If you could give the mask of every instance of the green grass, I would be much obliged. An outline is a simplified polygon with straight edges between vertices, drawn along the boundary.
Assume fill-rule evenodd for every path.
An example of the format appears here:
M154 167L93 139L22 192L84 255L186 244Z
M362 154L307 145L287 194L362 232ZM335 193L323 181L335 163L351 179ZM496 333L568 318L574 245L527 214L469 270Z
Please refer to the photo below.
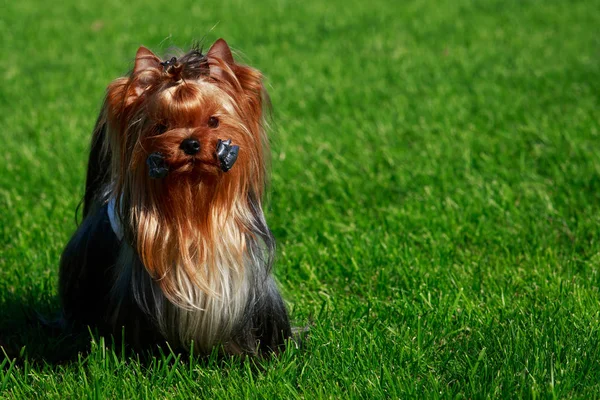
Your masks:
M379 398L600 398L600 14L599 1L358 1L212 1L175 5L168 1L20 1L5 2L0 20L1 85L0 90L0 340L0 397L7 398ZM57 275L59 254L75 227L74 211L82 195L90 134L107 84L128 69L140 43L161 52L171 46L185 47L206 35L208 45L221 36L242 53L244 60L265 72L274 107L273 174L268 220L279 243L276 270L296 325L313 324L306 345L270 360L189 359L166 352L149 357L121 353L99 338L72 360L57 362L50 356L72 345L68 338L55 339L32 321L35 311L51 315L58 310Z

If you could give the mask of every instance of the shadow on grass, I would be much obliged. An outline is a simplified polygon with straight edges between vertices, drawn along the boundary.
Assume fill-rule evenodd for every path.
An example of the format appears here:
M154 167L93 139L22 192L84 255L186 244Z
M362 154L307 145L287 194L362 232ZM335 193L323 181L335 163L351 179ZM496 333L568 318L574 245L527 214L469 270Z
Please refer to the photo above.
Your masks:
M27 299L5 298L0 304L1 313L0 318L0 366L5 358L20 364L26 361L33 364L40 364L59 365L78 361L81 356L86 357L92 352L94 347L100 346L113 351L117 354L136 359L143 362L157 356L162 359L184 355L183 351L170 349L168 345L159 345L143 350L130 348L119 338L103 338L96 329L89 327L78 327L68 326L61 317L59 306L55 300L35 300L33 296Z
M40 299L33 295L29 296L17 296L11 297L5 295L0 304L0 359L7 357L11 359L24 360L54 364L70 361L76 359L78 353L90 349L90 335L70 332L61 324L59 308L55 301Z
M143 362L157 358L165 360L185 357L185 352L171 349L167 344L159 345L143 350L135 350L126 345L121 339L104 338L95 330L89 327L76 328L65 324L60 315L59 306L55 300L46 301L32 298L5 298L0 304L1 313L0 318L0 366L4 359L9 359L11 365L14 361L18 365L24 363L58 365L78 361L81 356L86 357L98 346L106 348L117 354Z

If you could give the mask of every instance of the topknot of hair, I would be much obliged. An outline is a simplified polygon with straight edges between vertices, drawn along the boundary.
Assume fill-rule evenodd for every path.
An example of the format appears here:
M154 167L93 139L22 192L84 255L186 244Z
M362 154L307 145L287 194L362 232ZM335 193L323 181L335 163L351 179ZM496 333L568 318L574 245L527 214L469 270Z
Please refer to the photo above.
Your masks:
M194 48L179 58L173 57L169 60L162 62L164 72L176 81L183 79L197 79L210 73L209 68L208 59L206 55L202 53L201 49Z

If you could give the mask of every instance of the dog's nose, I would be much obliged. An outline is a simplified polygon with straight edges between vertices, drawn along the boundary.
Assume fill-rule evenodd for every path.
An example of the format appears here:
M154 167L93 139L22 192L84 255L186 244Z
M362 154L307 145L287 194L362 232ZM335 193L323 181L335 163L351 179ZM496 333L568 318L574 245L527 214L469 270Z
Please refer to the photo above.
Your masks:
M189 155L193 155L197 154L200 150L200 144L198 140L194 139L186 139L181 143L180 147L185 153Z

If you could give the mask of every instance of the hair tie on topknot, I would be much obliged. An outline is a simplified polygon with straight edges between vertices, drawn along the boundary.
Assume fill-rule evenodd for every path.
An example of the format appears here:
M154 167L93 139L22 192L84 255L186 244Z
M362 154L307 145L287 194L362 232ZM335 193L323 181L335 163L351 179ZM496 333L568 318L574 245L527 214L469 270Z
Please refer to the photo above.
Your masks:
M163 67L163 71L173 79L178 82L181 78L181 73L183 70L183 65L177 61L177 57L172 57L171 59L160 63Z
M165 73L168 67L177 63L177 59L176 57L172 57L170 60L164 61L160 63L165 69Z

